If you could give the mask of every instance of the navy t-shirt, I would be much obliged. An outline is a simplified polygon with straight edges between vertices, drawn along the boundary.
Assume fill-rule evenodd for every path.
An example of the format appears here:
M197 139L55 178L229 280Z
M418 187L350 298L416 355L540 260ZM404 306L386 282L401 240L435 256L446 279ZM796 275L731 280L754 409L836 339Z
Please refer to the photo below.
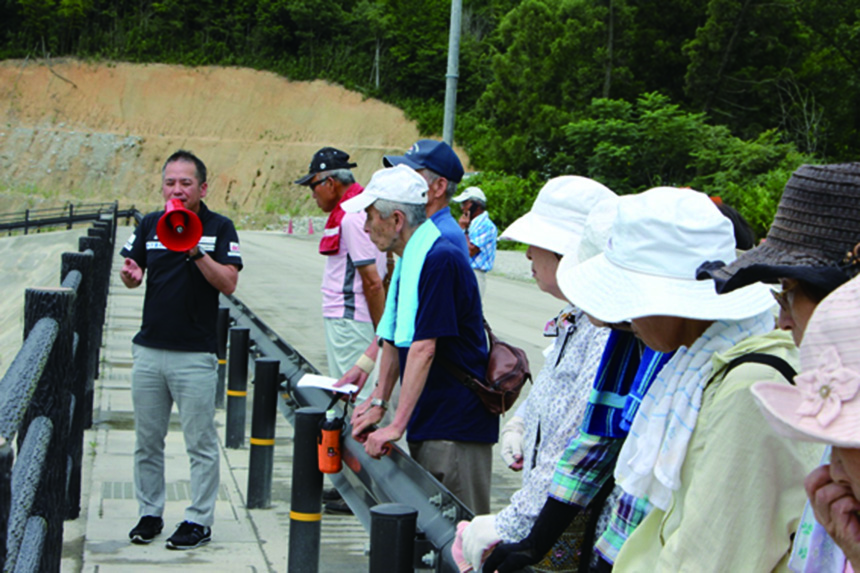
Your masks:
M419 282L418 304L414 340L436 339L436 356L442 355L463 370L479 378L484 378L488 356L486 335L483 326L481 301L474 272L460 250L443 236L439 238L427 254ZM498 416L489 413L476 395L453 376L438 360L433 360L423 392L416 405L409 423L407 437L408 441L443 440L489 443L498 441L499 425ZM401 373L405 372L408 348L398 348Z
M156 237L156 225L164 211L147 214L120 252L122 256L133 259L145 272L146 288L141 329L133 339L134 343L153 348L184 351L216 352L216 326L220 292L208 282L197 267L197 263L188 259L185 253L170 251ZM198 246L218 263L229 264L242 268L238 236L231 220L209 210L201 201L198 215L204 229Z
M468 244L465 237L465 232L451 214L450 208L446 206L429 217L443 236L460 249L468 261L471 258L469 254Z

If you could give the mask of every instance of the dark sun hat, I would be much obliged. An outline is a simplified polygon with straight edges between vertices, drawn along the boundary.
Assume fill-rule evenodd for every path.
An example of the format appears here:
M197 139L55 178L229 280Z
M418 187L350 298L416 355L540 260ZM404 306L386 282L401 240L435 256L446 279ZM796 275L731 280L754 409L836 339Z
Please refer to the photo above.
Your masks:
M722 261L709 261L701 265L697 272L697 279L714 279L718 293L726 293L756 282L774 283L783 278L798 279L829 293L860 272L860 163L823 165L803 165L794 172L786 185L771 227L764 243L739 256L735 261L727 265Z

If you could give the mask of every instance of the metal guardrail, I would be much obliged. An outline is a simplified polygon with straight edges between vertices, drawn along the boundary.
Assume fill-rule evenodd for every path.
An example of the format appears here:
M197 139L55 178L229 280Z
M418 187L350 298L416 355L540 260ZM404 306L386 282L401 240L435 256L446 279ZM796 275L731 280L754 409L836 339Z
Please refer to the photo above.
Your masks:
M98 358L115 237L116 219L114 213L102 216L79 242L79 253L64 253L62 257L61 287L57 289L28 289L25 294L24 324L25 342L0 382L0 566L5 571L60 571L63 541L63 520L76 518L80 514L81 469L84 430L92 421L93 381L97 373ZM12 445L17 436L17 461Z
M121 218L130 218L139 213L133 206L129 209L120 212L117 207L117 202L112 203L72 204L57 208L29 209L14 212L0 213L0 232L5 231L10 234L14 231L21 229L26 236L32 230L38 230L44 228L61 228L72 229L74 224L96 221L108 214Z
M457 521L472 519L473 513L448 490L408 455L395 446L388 455L377 461L366 454L364 446L351 438L349 424L346 425L342 447L344 467L342 471L328 476L366 530L371 530L371 508L381 503L397 503L409 506L418 511L417 525L416 556L423 567L445 572L458 570L450 554L450 547L455 537ZM302 407L327 408L332 398L323 390L297 387L297 383L305 373L320 373L317 369L250 310L242 301L235 297L221 295L221 305L228 308L233 326L249 329L251 357L278 360L282 381L278 409L294 426L295 410ZM338 415L342 414L342 406L337 405Z

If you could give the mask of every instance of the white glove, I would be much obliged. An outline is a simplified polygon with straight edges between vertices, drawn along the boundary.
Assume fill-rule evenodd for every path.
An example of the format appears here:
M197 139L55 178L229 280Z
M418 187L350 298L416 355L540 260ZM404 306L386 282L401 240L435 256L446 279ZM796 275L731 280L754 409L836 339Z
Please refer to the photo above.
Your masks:
M475 571L480 571L483 561L484 553L496 544L501 541L495 530L495 515L483 515L474 517L469 525L463 530L462 537L463 558L472 566Z
M514 415L504 426L501 431L500 437L501 447L501 456L508 467L518 471L522 470L523 452L523 437L525 429L523 417Z

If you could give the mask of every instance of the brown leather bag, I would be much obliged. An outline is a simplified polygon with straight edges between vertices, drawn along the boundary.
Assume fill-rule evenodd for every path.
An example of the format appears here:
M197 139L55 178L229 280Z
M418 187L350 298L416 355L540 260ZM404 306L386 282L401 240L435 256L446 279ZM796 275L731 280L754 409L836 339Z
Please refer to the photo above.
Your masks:
M445 368L462 383L477 394L488 411L493 414L503 414L513 406L526 382L532 380L528 358L524 350L501 340L495 336L486 320L483 321L489 343L489 357L485 380L480 380L467 373L443 357L437 357Z

